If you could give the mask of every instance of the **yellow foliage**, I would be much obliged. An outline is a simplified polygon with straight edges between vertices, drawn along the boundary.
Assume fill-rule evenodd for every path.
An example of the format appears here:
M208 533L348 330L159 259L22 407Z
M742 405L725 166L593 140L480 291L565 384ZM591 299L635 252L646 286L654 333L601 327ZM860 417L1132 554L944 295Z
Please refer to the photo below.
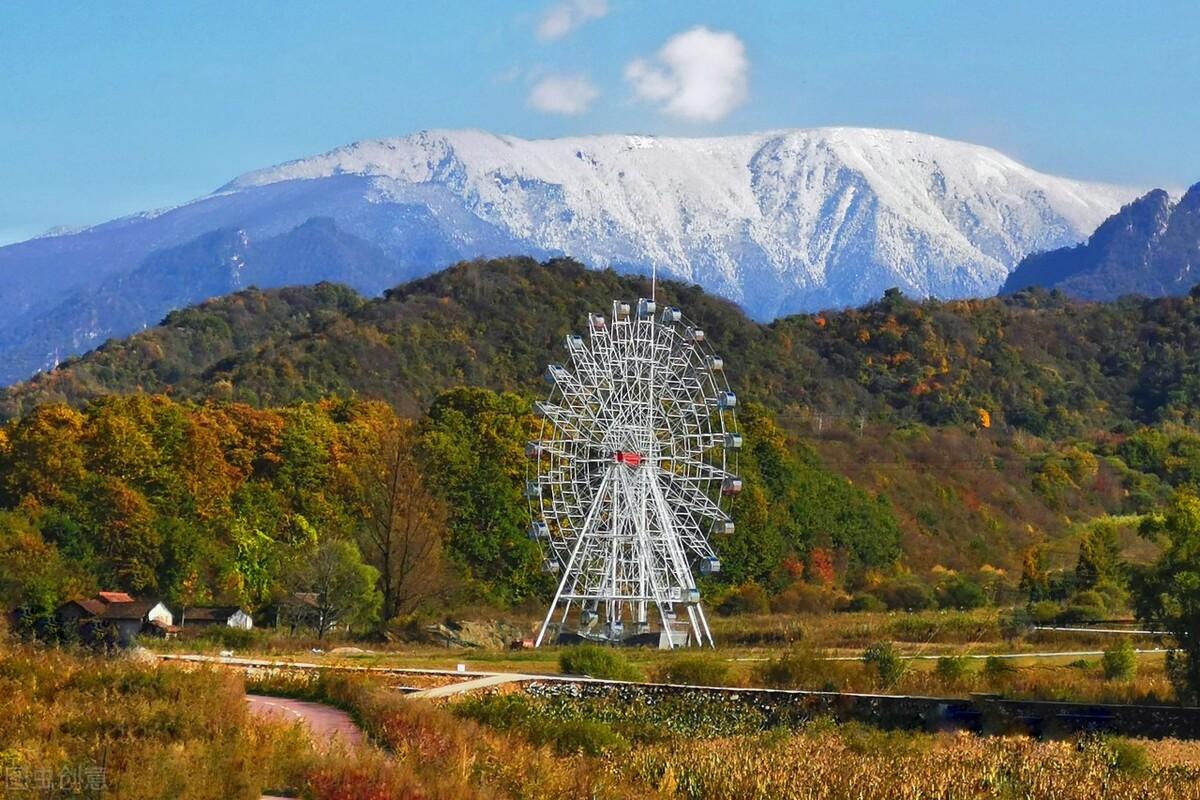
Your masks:
M877 570L867 570L863 577L863 585L866 590L877 588L884 583L885 579L884 575Z

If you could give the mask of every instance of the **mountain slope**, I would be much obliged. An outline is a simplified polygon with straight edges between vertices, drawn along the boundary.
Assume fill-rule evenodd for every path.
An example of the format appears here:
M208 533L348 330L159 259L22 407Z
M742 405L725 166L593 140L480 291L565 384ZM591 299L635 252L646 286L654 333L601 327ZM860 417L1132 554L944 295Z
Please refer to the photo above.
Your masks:
M92 288L79 290L54 307L30 317L27 332L0 334L0 344L9 358L0 366L0 381L8 383L28 375L28 364L38 364L51 355L55 364L61 356L93 347L106 339L149 327L192 298L218 297L248 286L309 284L327 280L359 285L368 281L395 278L394 263L376 247L338 230L331 220L316 217L289 232L259 241L251 241L244 231L217 230L182 245L155 251L131 272L115 274Z
M830 128L704 139L602 136L530 141L476 131L437 131L362 143L242 176L208 197L168 210L146 213L74 233L50 236L0 248L0 292L10 312L0 322L0 381L11 382L110 337L131 333L173 308L200 301L237 284L204 285L153 259L164 250L191 246L217 231L235 231L253 244L287 235L315 218L331 220L329 236L375 249L370 261L332 246L303 278L341 280L367 295L462 259L520 253L542 258L566 253L592 266L644 273L653 268L737 301L755 318L866 302L894 285L911 295L951 297L992 294L1021 256L1080 241L1133 194L1129 190L1042 175L988 148L902 131ZM285 285L297 279L288 262L305 256L286 237L254 277L263 288ZM157 285L148 293L162 301L151 307L112 300L103 314L82 300L130 283ZM196 270L212 268L205 254Z
M662 281L659 301L681 305L725 357L728 373L743 397L779 411L943 425L976 422L984 408L994 427L1013 426L1039 435L1070 433L1129 421L1190 420L1196 416L1185 387L1200 383L1200 301L1195 297L1088 304L1035 292L986 300L917 303L894 292L865 308L818 315L795 315L764 325L751 320L735 306L694 286ZM463 384L540 393L543 365L561 359L562 337L583 327L588 311L606 310L614 297L634 300L649 293L649 281L560 260L543 264L524 258L465 263L388 291L382 299L364 300L350 290L325 284L310 288L244 292L171 314L164 324L102 348L0 393L0 416L13 416L51 399L79 403L105 392L166 391L189 398L228 398L270 405L334 394L381 398L410 413L422 410L439 390Z
M893 284L914 295L991 294L1017 259L1049 240L1072 240L1088 234L1125 191L1041 175L988 148L902 131L832 128L707 139L606 136L530 141L475 131L429 132L402 139L363 142L316 157L246 174L222 188L229 192L348 174L370 176L379 202L413 200L413 187L446 187L471 213L543 250L566 253L594 266L657 268L739 302L757 319L797 310L863 303Z
M1127 205L1103 223L1085 244L1032 255L1024 259L1007 279L1002 291L1008 293L1032 286L1057 289L1077 297L1094 300L1109 300L1129 293L1155 297L1187 294L1200 277L1200 183L1187 191L1176 205L1164 190L1155 190Z
M754 323L732 303L669 280L658 286L662 303L677 303L707 331L743 404L761 403L791 432L805 437L831 467L891 499L903 524L908 563L971 568L985 562L1017 569L1025 546L1048 539L1058 560L1075 558L1076 523L1099 516L1144 511L1171 485L1200 476L1200 448L1195 437L1170 440L1198 420L1191 388L1200 384L1200 295L1093 305L1037 292L987 300L915 302L894 293L862 309ZM545 363L561 360L563 336L584 327L587 311L605 310L613 298L635 299L648 291L648 280L560 260L543 264L516 258L461 264L369 300L333 284L265 291L250 289L171 314L162 324L104 347L0 393L0 416L11 417L56 399L80 406L105 393L165 392L179 399L233 400L263 406L333 395L385 399L404 412L419 416L441 390L460 385L481 385L539 396L547 390L540 376ZM1162 430L1131 434L1142 423L1161 423Z

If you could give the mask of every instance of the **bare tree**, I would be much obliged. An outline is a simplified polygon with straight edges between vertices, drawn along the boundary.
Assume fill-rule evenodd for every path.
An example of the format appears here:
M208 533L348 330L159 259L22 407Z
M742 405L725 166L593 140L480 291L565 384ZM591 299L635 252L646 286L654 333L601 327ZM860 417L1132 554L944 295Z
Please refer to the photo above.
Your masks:
M359 479L363 498L363 521L360 531L360 543L366 560L379 571L384 620L413 611L420 603L442 593L448 584L443 545L447 527L447 511L443 502L434 496L415 458L415 433L413 424L406 420L391 420L381 432L374 452L362 462L362 472Z

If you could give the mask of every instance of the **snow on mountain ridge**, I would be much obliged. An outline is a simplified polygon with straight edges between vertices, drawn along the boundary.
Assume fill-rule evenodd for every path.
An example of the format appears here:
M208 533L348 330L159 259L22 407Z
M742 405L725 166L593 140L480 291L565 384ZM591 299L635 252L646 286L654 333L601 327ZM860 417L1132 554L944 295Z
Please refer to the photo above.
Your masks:
M593 266L646 273L651 267L737 301L755 318L868 302L894 286L913 296L962 297L992 295L1022 256L1082 241L1103 220L1140 192L1043 175L988 148L902 131L827 127L697 139L618 135L530 141L478 131L427 131L403 138L361 142L320 155L244 175L212 194L177 206L116 219L76 233L65 232L0 247L0 288L10 313L0 320L0 383L17 380L107 338L126 335L182 306L253 283L263 288L324 280L341 281L370 296L463 259L521 254L541 259L566 254ZM238 230L261 246L232 262Z
M893 282L911 293L949 296L993 293L1015 263L1027 253L1080 240L1136 192L1128 189L1043 175L990 148L904 131L850 128L817 128L696 139L619 135L530 140L473 130L426 131L402 138L363 141L320 155L245 174L219 190L235 192L285 181L312 180L347 174L372 177L376 202L408 203L419 185L438 184L459 198L469 212L542 250L571 254L595 265L656 266L742 302L757 317L825 304L859 303Z

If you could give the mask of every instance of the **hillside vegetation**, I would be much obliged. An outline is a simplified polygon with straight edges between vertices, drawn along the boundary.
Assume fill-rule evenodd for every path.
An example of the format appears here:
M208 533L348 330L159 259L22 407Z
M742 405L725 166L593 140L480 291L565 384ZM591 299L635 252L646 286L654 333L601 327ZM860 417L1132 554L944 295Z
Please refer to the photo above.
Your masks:
M543 263L514 258L460 265L369 300L331 283L266 292L252 289L171 314L162 324L3 391L0 406L10 421L0 433L0 502L7 509L5 549L47 569L44 584L8 586L9 599L44 609L57 596L101 584L265 606L289 587L290 568L323 539L355 539L369 562L384 568L369 522L381 513L422 515L443 536L421 545L446 568L427 586L402 585L407 573L381 577L384 619L453 593L508 605L546 593L520 495L531 398L543 393L543 364L562 359L561 339L582 327L587 312L648 294L647 281L562 260ZM902 606L933 601L904 588L915 581L954 587L957 578L985 587L991 600L1016 590L1018 571L1034 554L1045 569L1074 567L1080 545L1099 530L1115 536L1125 558L1146 560L1154 548L1133 534L1141 516L1200 478L1200 437L1192 431L1200 338L1200 296L1089 305L1039 291L982 301L912 302L894 291L863 309L795 316L762 326L700 288L660 283L660 302L677 304L708 333L743 401L745 492L734 509L738 533L719 544L725 571L714 590L728 610L799 609L832 603L832 593L870 591ZM382 509L372 489L386 469L400 470L428 503Z
M1200 300L1195 296L1092 305L1037 291L988 300L914 302L894 291L862 309L787 317L766 326L752 322L732 304L675 282L659 284L660 301L682 306L726 358L731 379L743 396L776 411L830 412L929 425L972 423L1058 436L1131 423L1192 422L1196 413L1189 402L1200 382ZM230 399L266 405L348 392L384 399L403 410L423 410L439 390L462 384L541 392L538 381L545 362L560 359L563 335L583 329L588 311L606 311L614 298L635 299L650 293L647 279L588 269L567 259L545 263L516 258L464 263L365 301L350 290L328 284L263 292L253 289L170 314L161 325L124 340L107 342L95 351L2 392L0 410L8 418L49 400L77 405L100 393L166 390L178 397Z

